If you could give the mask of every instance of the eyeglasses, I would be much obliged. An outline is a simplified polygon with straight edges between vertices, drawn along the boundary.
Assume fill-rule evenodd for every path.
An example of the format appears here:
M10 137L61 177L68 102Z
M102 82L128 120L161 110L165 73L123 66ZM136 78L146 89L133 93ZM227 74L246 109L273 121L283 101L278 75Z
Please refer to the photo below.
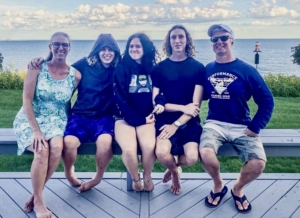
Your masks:
M227 41L230 37L231 40L233 38L228 35L224 35L224 36L215 37L211 37L210 40L211 42L216 43L219 39L223 42Z
M49 43L55 48L59 48L61 46L64 48L68 48L69 47L69 43L63 43L55 42L51 42L53 43Z

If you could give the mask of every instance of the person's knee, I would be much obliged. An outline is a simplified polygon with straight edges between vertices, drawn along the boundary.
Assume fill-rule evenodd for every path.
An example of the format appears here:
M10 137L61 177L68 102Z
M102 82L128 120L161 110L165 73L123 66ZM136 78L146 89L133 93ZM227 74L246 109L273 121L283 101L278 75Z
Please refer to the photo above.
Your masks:
M108 134L103 134L98 137L96 142L97 150L97 154L100 155L102 154L108 156L112 156L112 136Z
M251 168L258 174L262 173L264 171L266 164L266 162L264 160L260 159L253 159L249 161L248 160L248 165L249 163L253 166Z
M108 134L101 134L103 135L99 135L97 139L96 144L103 147L111 147L112 141L112 136Z
M155 150L155 154L158 160L161 161L166 159L170 153L164 146L156 146Z
M199 157L198 153L194 153L192 154L186 155L186 162L188 166L192 166L192 165L196 164L199 159Z
M68 136L64 137L63 149L66 150L73 150L77 149L80 145L80 142L78 138L74 136Z
M137 151L134 149L123 149L122 152L122 156L128 159L129 157L129 159L137 157Z
M40 163L41 164L48 164L49 154L49 147L45 148L44 148L40 150L34 152L34 159Z
M55 143L57 144L52 144L50 148L50 154L53 158L54 157L60 158L62 154L63 147L63 143Z
M216 155L214 150L210 148L200 148L199 150L201 163L202 162L206 163L213 159Z

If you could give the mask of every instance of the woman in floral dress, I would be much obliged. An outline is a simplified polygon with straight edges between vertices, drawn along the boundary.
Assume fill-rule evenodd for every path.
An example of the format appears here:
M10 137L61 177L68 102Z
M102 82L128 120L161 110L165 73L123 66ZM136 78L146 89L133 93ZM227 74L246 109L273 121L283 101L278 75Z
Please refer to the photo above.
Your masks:
M28 212L34 210L38 218L49 218L54 216L47 208L44 202L42 192L47 181L56 169L59 164L63 147L63 136L67 121L67 116L65 108L67 102L69 102L73 93L81 79L81 73L74 68L66 65L66 58L70 50L70 40L68 34L61 32L57 32L52 35L49 46L49 55L43 63L40 70L29 69L25 77L23 95L23 105L16 117L13 124L18 144L18 155L22 155L26 149L34 153L34 157L31 168L31 177L33 190L33 194L25 205L24 210Z

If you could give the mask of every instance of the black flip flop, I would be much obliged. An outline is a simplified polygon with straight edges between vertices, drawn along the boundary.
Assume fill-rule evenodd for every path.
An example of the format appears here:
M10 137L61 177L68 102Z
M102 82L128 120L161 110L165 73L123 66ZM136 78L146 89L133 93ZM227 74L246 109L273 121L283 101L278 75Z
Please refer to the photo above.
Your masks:
M238 212L244 214L249 213L251 211L252 207L250 203L247 199L247 198L244 194L241 198L235 195L234 194L232 190L231 189L231 194L233 198L235 206ZM248 208L246 209L240 210L236 202L236 201L240 202L240 203L242 206L243 208L243 202L248 201L249 204Z
M217 197L221 197L220 198L217 204L216 205L212 203L211 204L208 200L208 195L205 199L205 204L207 207L214 208L218 206L219 206L219 205L221 202L223 198L226 194L228 190L229 189L225 186L224 186L221 192L215 193L214 194L212 190L210 193L210 195L213 200L214 201Z

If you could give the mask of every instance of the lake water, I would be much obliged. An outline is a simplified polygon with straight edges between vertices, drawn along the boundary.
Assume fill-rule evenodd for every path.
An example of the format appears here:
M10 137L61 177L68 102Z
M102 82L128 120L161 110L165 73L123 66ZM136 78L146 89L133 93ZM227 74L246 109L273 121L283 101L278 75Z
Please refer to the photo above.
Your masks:
M262 52L259 53L260 57L260 62L257 66L258 71L262 74L265 74L271 72L276 74L281 73L300 76L300 67L292 63L291 58L291 47L300 44L300 39L236 39L234 47L234 55L239 58L256 67L254 63L254 58L255 52L253 52L256 41L260 42ZM26 69L27 64L33 57L45 57L48 51L48 41L36 41L0 41L0 51L4 58L3 66L8 67L10 63L14 64L15 68L22 70ZM71 51L68 56L68 63L72 63L88 54L94 42L91 40L73 40L71 43ZM205 64L206 64L214 60L214 54L209 40L193 40L197 51L197 55L196 59ZM154 43L158 51L161 51L162 41L160 40L154 40ZM126 40L118 40L118 43L121 50L123 52L126 44Z

